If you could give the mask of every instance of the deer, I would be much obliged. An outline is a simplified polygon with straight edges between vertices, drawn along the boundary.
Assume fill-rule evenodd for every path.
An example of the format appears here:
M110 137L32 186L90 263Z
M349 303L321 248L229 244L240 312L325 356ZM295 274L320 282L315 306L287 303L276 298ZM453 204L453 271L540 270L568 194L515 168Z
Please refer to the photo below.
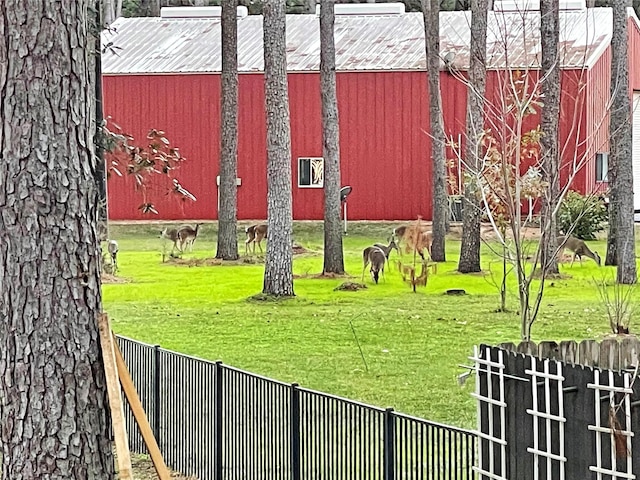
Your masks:
M431 231L427 229L429 227L425 226L420 226L420 235L418 239L416 239L416 245L418 253L424 261L423 249L426 249L431 257L431 248L433 241L433 236ZM392 236L397 239L398 246L399 246L403 240L406 243L408 236L415 232L416 226L412 225L405 225L395 228L392 233ZM398 248L399 253L402 251Z
M171 255L173 255L174 250L177 249L182 253L181 245L178 245L180 238L178 234L178 229L174 228L168 228L168 227L161 231L160 236L161 237L173 242L172 250L171 251Z
M249 226L245 230L245 232L247 237L245 241L245 254L247 256L250 244L253 244L253 254L255 254L255 246L257 242L261 254L263 251L261 244L262 240L266 237L268 228L268 224L257 224Z
M190 252L194 251L193 250L193 245L197 238L201 224L202 223L196 223L194 229L190 226L184 226L180 228L177 232L178 240L181 246L181 251L183 251L188 247Z
M117 259L117 255L119 248L117 241L113 240L108 240L107 249L109 254L111 258L112 269L112 273L114 274L118 271Z
M378 275L381 270L384 279L384 263L388 260L391 250L395 249L399 253L399 249L392 235L388 245L377 243L372 246L366 247L363 251L363 266L362 281L364 281L364 273L367 265L371 264L371 268L370 270L373 278L376 284L378 283ZM380 257L380 253L384 256Z
M570 266L573 266L576 257L578 257L581 265L582 265L582 255L590 258L596 262L598 266L601 266L601 259L598 253L589 249L585 242L582 240L572 236L558 236L556 240L558 248L558 256L560 257L566 248L572 252L572 260Z

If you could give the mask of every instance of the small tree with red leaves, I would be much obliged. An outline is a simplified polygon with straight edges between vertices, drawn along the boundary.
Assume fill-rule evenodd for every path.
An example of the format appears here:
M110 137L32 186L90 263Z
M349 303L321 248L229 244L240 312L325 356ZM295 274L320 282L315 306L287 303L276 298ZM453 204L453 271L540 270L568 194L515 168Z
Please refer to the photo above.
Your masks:
M175 175L178 168L186 161L177 148L171 146L163 131L151 129L146 136L146 145L141 146L134 143L134 137L126 133L116 124L108 120L104 122L103 133L103 144L107 169L107 179L114 175L121 177L127 175L135 178L135 187L142 197L142 202L138 209L145 213L159 214L152 200L160 193L177 196L181 201L196 201L196 197L183 187Z

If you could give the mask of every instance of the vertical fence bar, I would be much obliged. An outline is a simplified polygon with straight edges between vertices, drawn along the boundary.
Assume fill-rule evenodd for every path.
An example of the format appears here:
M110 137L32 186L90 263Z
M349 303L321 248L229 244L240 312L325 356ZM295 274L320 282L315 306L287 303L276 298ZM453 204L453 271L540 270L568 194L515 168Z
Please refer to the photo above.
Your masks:
M217 361L215 364L215 390L214 394L215 402L215 443L215 480L222 480L223 476L223 400L223 365L221 361Z
M153 358L154 366L153 370L154 374L153 381L153 431L155 437L161 450L162 450L162 446L160 437L161 411L161 401L160 397L161 393L161 364L160 345L153 345Z
M393 413L393 408L386 408L384 414L384 442L383 446L384 456L384 480L394 480L395 468L395 419Z
M291 476L292 480L301 480L301 470L300 455L301 451L300 440L300 397L299 384L293 383L290 388L290 392L291 396L290 401L290 424L291 434L290 438L291 470Z

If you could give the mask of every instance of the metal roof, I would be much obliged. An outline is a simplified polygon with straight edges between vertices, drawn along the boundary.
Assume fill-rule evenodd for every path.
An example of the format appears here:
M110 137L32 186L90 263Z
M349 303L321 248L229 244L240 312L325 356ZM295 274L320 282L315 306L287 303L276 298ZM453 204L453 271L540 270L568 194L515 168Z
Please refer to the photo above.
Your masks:
M117 49L108 49L103 55L103 74L129 74L209 73L221 71L220 43L221 31L220 18L192 19L120 18L102 36L103 45L111 42ZM397 71L426 70L423 22L420 12L388 15L337 15L335 23L336 62L338 71ZM534 67L539 66L540 52L539 26L540 12L491 12L488 19L487 65L491 69ZM560 16L560 41L563 68L591 67L610 44L612 31L612 10L608 8L592 8L575 11L561 11ZM320 46L318 16L311 14L287 15L287 54L288 70L295 72L318 71ZM440 48L442 57L453 52L453 67L460 70L468 69L470 32L470 12L441 12ZM238 19L239 72L263 72L262 17L257 14Z

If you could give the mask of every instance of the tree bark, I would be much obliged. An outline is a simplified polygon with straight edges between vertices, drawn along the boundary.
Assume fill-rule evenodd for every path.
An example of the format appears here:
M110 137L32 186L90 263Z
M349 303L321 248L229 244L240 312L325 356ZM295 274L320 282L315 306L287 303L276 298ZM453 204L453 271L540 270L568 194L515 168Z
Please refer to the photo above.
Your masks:
M320 14L320 40L321 44L320 63L321 96L322 102L323 146L324 168L324 261L323 273L344 274L344 265L343 246L340 213L340 165L339 142L339 120L336 87L335 49L334 36L334 24L335 20L334 11L335 0L322 0Z
M221 21L222 37L221 138L219 201L218 218L218 237L216 258L221 258L225 260L238 260L237 223L237 189L236 180L237 176L238 120L238 74L237 51L237 0L222 0L222 16Z
M292 251L292 214L290 121L287 78L285 0L266 0L263 7L263 16L266 120L267 126L267 148L268 220L267 249L263 293L276 296L293 296Z
M115 10L116 10L115 0L102 0L102 16L103 26L109 26L117 18Z
M431 150L433 170L432 183L433 198L432 207L432 227L433 241L431 249L432 260L439 262L446 262L445 247L445 240L448 209L448 199L446 187L446 163L445 140L440 89L440 55L439 32L439 0L421 0L422 6L424 23L429 97L429 106L432 150Z
M612 101L610 116L610 185L611 189L610 200L610 226L606 264L617 264L617 282L623 284L633 284L637 280L635 252L632 158L631 104L629 94L628 49L627 40L627 16L626 9L629 4L628 0L612 0L613 16L611 97Z
M304 4L306 8L306 13L313 14L316 12L316 0L304 0Z
M96 69L88 13L90 0L32 0L28 10L21 0L5 0L0 3L0 217L0 407L2 462L2 478L14 480L45 478L51 480L101 480L113 478L113 460L108 431L109 417L97 322L101 310L100 275L100 253L97 224L99 198L95 180L97 164L94 157L95 111L95 86L90 84Z
M94 6L95 22L94 36L95 66L95 77L94 81L95 91L96 116L95 127L95 155L97 162L95 180L99 195L98 226L99 237L101 241L107 240L108 234L108 209L106 165L105 161L103 143L103 124L104 120L103 107L102 78L101 61L102 57L101 38L102 23L101 0L95 0Z
M458 269L461 273L481 272L480 257L480 231L482 210L477 173L480 167L481 145L484 126L484 107L486 84L486 68L487 0L471 0L471 34L469 80L467 106L467 118L465 156L468 170L472 170L471 174L465 176L464 186L463 221L462 239Z
M156 17L160 16L160 0L141 0L140 4L139 15L143 17Z
M546 273L559 274L556 252L557 248L556 241L557 233L556 211L558 203L560 190L559 173L559 132L560 98L559 32L559 5L557 0L541 0L541 47L542 51L541 70L543 105L541 116L541 129L544 134L541 139L542 170L543 178L548 184L543 204L541 224L541 241L542 245L541 258L541 265Z

